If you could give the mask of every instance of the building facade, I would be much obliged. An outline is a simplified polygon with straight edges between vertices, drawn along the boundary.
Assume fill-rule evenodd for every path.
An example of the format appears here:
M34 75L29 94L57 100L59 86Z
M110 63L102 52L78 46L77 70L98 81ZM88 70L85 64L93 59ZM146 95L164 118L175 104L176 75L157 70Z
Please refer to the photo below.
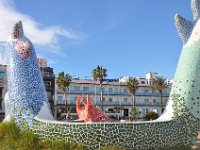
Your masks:
M5 114L5 108L3 100L4 99L4 95L5 95L7 91L7 87L6 72L6 65L0 65L0 120L2 120L4 118Z
M103 101L104 111L110 116L117 118L125 118L125 119L129 118L132 107L132 96L128 91L125 84L128 78L121 78L117 79L110 79L104 80L103 85ZM57 114L58 119L62 119L65 114L66 105L70 110L70 114L73 116L72 119L77 119L76 112L76 100L78 96L87 97L88 93L93 100L95 105L100 108L101 107L100 94L99 83L92 80L88 80L73 79L70 85L69 90L67 96L67 100L64 100L63 92L56 86L55 95L55 103L56 107L55 107ZM146 113L152 111L156 112L160 115L161 112L160 107L160 99L159 92L155 90L150 88L150 85L154 77L158 74L150 72L146 76L146 78L137 78L139 82L138 88L136 92L136 109L140 114L138 118L144 117ZM169 96L170 90L170 86L163 90L163 103L165 108Z
M50 106L53 114L54 114L54 102L55 86L55 77L54 73L53 68L49 67L40 67L44 83L47 95L47 97L49 101Z
M46 91L47 96L53 116L55 114L54 111L55 113L54 108L54 101L55 85L55 75L53 69L54 68L48 67L47 66L47 59L42 58L38 58L38 64L40 68L44 83L44 84Z

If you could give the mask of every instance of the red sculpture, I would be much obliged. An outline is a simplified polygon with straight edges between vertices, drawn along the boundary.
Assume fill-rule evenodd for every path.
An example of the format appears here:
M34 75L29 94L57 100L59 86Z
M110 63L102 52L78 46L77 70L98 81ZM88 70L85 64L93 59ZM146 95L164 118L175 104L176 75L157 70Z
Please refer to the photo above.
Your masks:
M99 110L93 103L92 99L88 96L87 95L87 99L81 99L80 95L77 99L76 106L76 110L80 121L84 121L89 122L89 121L93 122L100 121L112 121L112 119L111 119L104 113ZM81 107L81 101L84 106L84 108Z

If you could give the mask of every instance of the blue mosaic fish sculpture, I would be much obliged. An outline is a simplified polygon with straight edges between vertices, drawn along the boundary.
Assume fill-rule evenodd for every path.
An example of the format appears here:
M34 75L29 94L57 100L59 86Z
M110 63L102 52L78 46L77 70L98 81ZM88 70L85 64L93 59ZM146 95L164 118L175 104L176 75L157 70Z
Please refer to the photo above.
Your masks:
M188 21L179 15L175 15L175 23L179 34L183 42L183 47L177 68L168 104L163 115L157 121L143 122L127 122L123 123L117 122L73 123L51 121L46 118L34 118L39 112L45 101L47 104L41 79L39 75L39 70L36 66L36 61L35 52L29 48L34 46L27 44L25 44L28 50L24 51L18 50L21 46L15 48L15 40L11 43L13 47L9 54L10 60L10 65L8 69L9 93L12 110L12 115L18 120L24 118L31 123L30 129L41 138L45 138L51 140L59 139L68 141L69 142L82 144L86 150L100 149L102 146L113 145L126 148L127 150L138 149L142 150L181 149L184 147L190 148L196 142L196 138L200 130L200 18L200 0L191 0L193 16L194 16L193 21ZM38 96L33 92L37 92ZM38 92L42 90L44 92Z
M7 75L8 81L8 90L9 90L8 94L10 106L11 106L10 115L14 117L19 124L23 119L27 121L31 126L33 118L40 114L40 111L45 111L41 109L46 109L47 114L46 118L52 119L53 118L50 112L48 100L46 95L46 91L43 82L40 69L38 65L37 60L36 54L33 46L29 39L25 37L23 32L22 21L16 23L12 31L12 39L9 43L9 48L7 49L8 59Z

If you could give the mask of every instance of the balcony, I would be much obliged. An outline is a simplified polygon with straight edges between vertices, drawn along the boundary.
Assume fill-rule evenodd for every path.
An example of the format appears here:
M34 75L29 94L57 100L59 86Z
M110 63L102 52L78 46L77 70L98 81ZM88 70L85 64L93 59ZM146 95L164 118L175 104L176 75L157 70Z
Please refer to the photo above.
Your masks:
M90 90L71 90L67 93L72 94L95 94L100 95L100 91ZM106 95L124 95L129 96L131 95L127 92L119 91L103 91L103 94ZM159 97L159 93L154 93L140 92L136 92L136 96L152 96ZM165 97L167 97L170 95L167 93L163 93L164 98Z
M103 105L106 106L132 106L132 102L130 101L126 102L120 101L103 101ZM153 106L158 107L160 106L160 102L152 103L154 102L144 102L136 101L136 106ZM67 100L67 105L76 105L76 100ZM64 100L58 100L57 103L59 105L64 105L66 104ZM94 104L97 105L101 105L101 101L94 101ZM167 104L163 102L163 106L164 106Z
M42 76L44 77L53 78L56 76L51 72L42 72Z
M100 94L100 91L88 90L71 90L70 89L69 94ZM115 92L111 91L113 92L109 91L103 91L103 94L106 95L131 95L127 92ZM58 92L60 92L59 90Z
M66 103L65 102L64 100L58 100L57 103L58 105L62 105Z

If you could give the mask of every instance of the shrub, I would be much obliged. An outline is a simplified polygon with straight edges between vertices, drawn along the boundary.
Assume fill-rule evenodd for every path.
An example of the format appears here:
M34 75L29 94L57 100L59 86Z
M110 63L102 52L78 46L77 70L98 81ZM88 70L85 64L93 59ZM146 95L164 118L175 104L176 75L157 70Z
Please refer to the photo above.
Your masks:
M42 140L39 142L40 148L42 150L58 150L56 149L61 150L66 150L67 146L67 145L68 144L63 141L52 141L46 140Z
M24 131L20 133L20 136L16 145L17 149L24 150L30 150L31 147L31 150L37 150L39 149L39 145L38 144L39 140L36 135L33 134L33 133L26 131Z
M149 121L150 120L154 120L158 118L159 116L157 113L152 111L152 112L147 113L145 116L145 120Z

